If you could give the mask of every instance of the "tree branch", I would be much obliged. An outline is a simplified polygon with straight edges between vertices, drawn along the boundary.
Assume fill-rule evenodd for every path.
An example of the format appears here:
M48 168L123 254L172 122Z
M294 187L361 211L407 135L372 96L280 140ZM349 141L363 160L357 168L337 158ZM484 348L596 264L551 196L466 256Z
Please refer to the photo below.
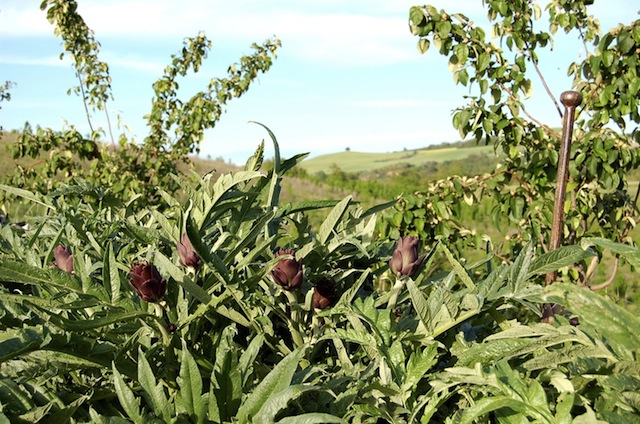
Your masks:
M615 279L617 272L619 261L619 256L616 255L613 266L613 269L611 274L609 278L604 282L598 285L593 286L589 286L589 288L593 291L595 291L603 289L611 285L615 280Z
M536 62L529 53L529 59L533 65L536 72L547 93L553 102L559 114L560 118L564 116L561 108L558 102L553 94L550 89ZM529 43L526 43L527 47L527 53L531 48Z
M83 102L84 107L88 122L91 133L92 137L93 136L94 130L92 125L90 113L88 108L87 99L84 88L83 83L81 76L79 72L75 72L79 80L79 87L81 91Z

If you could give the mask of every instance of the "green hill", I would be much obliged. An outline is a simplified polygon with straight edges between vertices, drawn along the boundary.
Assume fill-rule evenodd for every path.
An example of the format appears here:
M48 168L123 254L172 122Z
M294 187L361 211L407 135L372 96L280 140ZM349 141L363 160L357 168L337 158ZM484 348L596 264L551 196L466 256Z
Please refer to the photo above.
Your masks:
M379 169L392 167L399 164L408 164L418 166L428 162L434 162L439 163L464 159L470 156L479 154L494 155L494 151L492 146L459 147L457 144L451 146L386 153L372 153L348 151L317 156L302 162L299 166L311 174L330 171L335 166L346 172L352 172L373 171Z

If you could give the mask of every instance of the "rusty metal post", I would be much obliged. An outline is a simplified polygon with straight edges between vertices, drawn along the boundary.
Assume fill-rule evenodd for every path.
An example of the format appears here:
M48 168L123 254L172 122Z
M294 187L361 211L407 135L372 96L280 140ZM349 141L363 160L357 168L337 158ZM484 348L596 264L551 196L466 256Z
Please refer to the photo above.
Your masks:
M556 189L555 193L551 232L549 246L549 251L556 250L561 245L564 225L564 206L566 198L566 190L569 171L569 162L571 143L575 118L575 108L582 103L582 96L579 92L573 91L566 91L561 94L560 100L565 107L565 113L563 117L562 135L558 161ZM553 306L548 304L543 306L543 320L548 321L552 320L554 315ZM557 278L557 271L547 273L545 281L546 285L552 284Z
M569 169L569 160L572 136L575 118L575 109L582 101L582 95L576 91L566 91L561 94L560 100L565 107L565 113L563 117L562 136L559 154L557 174L557 182L555 194L552 225L549 246L549 252L559 248L562 241L562 236L564 224L564 206L566 198L566 191ZM555 271L546 275L546 285L550 284L555 281L557 274Z

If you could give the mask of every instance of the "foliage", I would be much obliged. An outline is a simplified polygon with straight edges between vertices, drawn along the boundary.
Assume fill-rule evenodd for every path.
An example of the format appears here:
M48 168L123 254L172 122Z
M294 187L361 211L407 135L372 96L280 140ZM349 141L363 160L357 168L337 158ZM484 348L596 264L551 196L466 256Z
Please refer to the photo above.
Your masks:
M572 63L567 72L574 77L573 88L582 93L584 99L577 111L576 129L571 147L568 191L564 206L564 240L571 245L584 237L596 236L633 245L630 233L638 218L637 195L629 192L628 175L640 166L640 152L637 148L637 127L631 137L625 135L628 126L639 123L637 92L639 88L637 50L640 45L640 20L619 26L601 35L597 20L587 13L588 1L551 1L543 10L536 2L492 0L484 2L491 25L491 34L497 41L488 40L486 31L460 13L451 14L428 5L410 8L410 25L412 33L419 37L418 47L423 54L433 46L437 52L446 57L455 83L469 87L468 104L457 109L453 115L453 124L463 138L470 134L478 141L491 142L507 155L494 172L475 178L455 176L433 183L413 196L404 197L394 212L388 215L381 229L384 234L417 234L430 241L436 234L447 238L461 252L469 242L477 247L483 237L460 223L456 218L463 204L476 205L484 199L491 198L493 219L498 223L507 219L518 231L493 249L502 256L510 259L525 243L534 242L540 251L548 251L560 134L550 126L542 124L526 110L526 99L532 95L532 81L527 70L535 70L545 88L546 84L538 66L540 51L553 45L553 36L560 29L579 37L589 54L582 62ZM578 279L585 283L592 277L591 268L583 264L564 273L565 278ZM554 95L548 92L561 117L563 112ZM548 31L541 23L544 14L548 20Z
M117 148L109 123L109 132L112 145L103 143L104 131L92 128L90 110L104 110L108 119L107 103L111 98L111 81L107 64L98 60L99 44L77 11L77 2L64 0L44 0L41 5L51 23L55 25L55 33L62 38L64 51L73 59L80 85L73 90L82 96L91 130L88 136L82 135L73 125L62 131L38 128L34 131L28 123L10 151L14 159L27 157L36 158L48 152L48 158L28 167L18 166L15 174L8 179L8 184L41 192L46 192L77 177L99 186L110 187L110 194L121 202L138 194L137 207L158 203L161 199L157 186L173 194L181 187L169 175L179 173L179 165L187 162L188 155L198 152L205 130L215 126L229 101L244 94L260 72L268 72L281 41L274 39L267 40L261 45L253 44L253 54L241 58L239 63L230 66L226 78L211 78L206 88L186 100L179 99L177 78L199 70L211 47L211 43L203 33L186 39L180 53L172 56L170 65L165 68L164 74L153 86L155 94L147 120L150 133L140 145L122 133L118 139Z
M7 81L2 85L0 85L0 103L4 101L10 101L11 99L11 93L8 91L15 85L11 82ZM0 126L0 134L2 131L2 126ZM1 105L0 108L1 110Z
M88 183L69 185L46 196L5 185L2 189L46 208L47 214L34 220L32 229L24 231L6 225L0 231L0 358L2 373L0 398L3 418L16 422L310 422L468 422L485 415L519 421L528 417L552 423L593 415L614 423L640 411L633 393L640 383L640 370L634 360L640 348L638 319L601 297L574 286L553 285L544 291L534 277L593 256L592 246L604 244L637 262L639 250L599 239L536 257L532 245L524 249L512 264L498 263L490 256L465 267L443 241L420 255L420 264L408 275L393 276L388 267L396 241L374 239L376 213L388 204L366 212L348 197L332 204L324 201L281 204L278 197L281 177L305 155L283 160L266 175L258 171L262 164L262 145L241 172L221 175L216 181L207 174L193 186L185 184L190 200L184 204L166 192L161 192L167 208L133 209L132 202L122 205L78 200L103 197L102 189ZM149 304L137 296L141 263L153 264L152 277L167 286ZM301 288L282 288L272 271L295 258L295 269L304 271ZM312 307L319 280L334 280L339 298L332 307L320 309ZM559 317L554 325L539 324L537 303L554 301L574 314ZM305 225L304 211L332 206L317 233ZM579 328L568 324L575 315L580 321Z

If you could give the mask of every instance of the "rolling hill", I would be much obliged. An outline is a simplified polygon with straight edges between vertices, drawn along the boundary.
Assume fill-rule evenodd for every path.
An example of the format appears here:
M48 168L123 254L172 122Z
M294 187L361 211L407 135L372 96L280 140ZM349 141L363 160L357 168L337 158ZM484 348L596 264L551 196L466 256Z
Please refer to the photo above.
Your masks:
M436 148L429 148L386 153L375 153L347 151L317 156L303 161L299 166L311 174L322 172L328 173L333 167L337 167L346 172L374 171L378 169L393 167L400 164L421 165L428 162L435 162L439 163L464 159L472 155L483 154L490 156L495 156L493 146L479 146L465 147L455 144Z

